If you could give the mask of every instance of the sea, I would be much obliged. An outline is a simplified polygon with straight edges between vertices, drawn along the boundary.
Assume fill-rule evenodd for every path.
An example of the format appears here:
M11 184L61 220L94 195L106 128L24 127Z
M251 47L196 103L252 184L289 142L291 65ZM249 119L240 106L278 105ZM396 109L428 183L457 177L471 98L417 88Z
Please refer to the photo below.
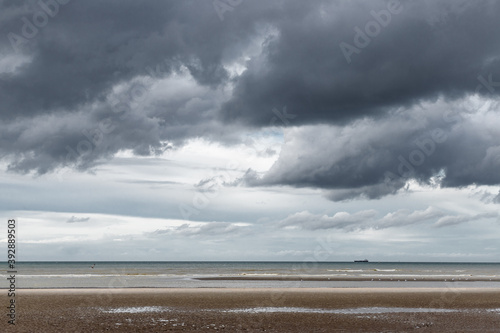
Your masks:
M85 262L62 261L58 262L18 262L15 275L17 289L30 288L361 288L365 287L382 288L435 287L478 288L500 288L500 263L400 262L236 262L232 261L194 262L137 262L115 261ZM10 274L5 264L0 271L0 289L8 289L8 278Z

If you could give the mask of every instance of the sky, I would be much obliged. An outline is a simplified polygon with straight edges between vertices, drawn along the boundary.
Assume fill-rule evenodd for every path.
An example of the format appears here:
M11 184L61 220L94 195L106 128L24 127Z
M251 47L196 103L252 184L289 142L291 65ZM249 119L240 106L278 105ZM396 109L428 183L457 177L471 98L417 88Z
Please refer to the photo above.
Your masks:
M452 261L481 262L498 261L500 254L500 39L500 2L491 0L387 1L217 0L185 1L79 0L0 0L0 216L18 220L18 260L127 260L156 261L185 260L348 261L366 258L373 261ZM7 243L6 231L0 241Z

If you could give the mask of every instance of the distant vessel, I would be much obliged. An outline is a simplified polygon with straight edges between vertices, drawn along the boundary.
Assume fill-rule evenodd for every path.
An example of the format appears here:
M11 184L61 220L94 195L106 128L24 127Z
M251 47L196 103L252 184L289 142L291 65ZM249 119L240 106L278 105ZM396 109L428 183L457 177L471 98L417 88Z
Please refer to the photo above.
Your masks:
M369 262L368 259L364 259L362 260L354 260L354 262Z

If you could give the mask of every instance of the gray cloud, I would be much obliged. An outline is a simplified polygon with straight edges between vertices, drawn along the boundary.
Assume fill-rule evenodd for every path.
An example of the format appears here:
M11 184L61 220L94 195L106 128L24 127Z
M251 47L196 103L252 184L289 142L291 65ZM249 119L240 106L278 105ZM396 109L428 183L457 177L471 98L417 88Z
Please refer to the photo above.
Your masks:
M71 218L70 218L65 222L70 223L74 223L87 222L91 219L88 217L83 218L74 217L76 216L71 216Z
M27 38L29 47L19 46L20 50L31 57L31 61L25 65L14 75L2 76L0 81L2 105L0 115L5 119L26 115L31 116L50 111L71 112L79 106L105 97L116 84L129 81L140 75L153 71L161 64L160 76L168 75L183 65L201 85L217 86L227 79L228 75L221 62L231 33L215 17L211 3L181 2L152 2L142 3L112 0L105 3L97 1L73 1L59 8L58 14L45 25L36 29L35 37ZM39 5L24 6L8 1L3 3L2 15L5 19L2 30L23 37L24 18L33 24L33 15L43 11ZM252 33L251 29L237 29L242 42ZM13 45L8 40L3 40L3 49ZM12 106L18 109L12 113ZM215 36L208 39L210 33Z
M337 201L362 197L374 199L400 191L410 177L429 184L438 176L442 186L458 187L473 184L500 184L498 122L493 115L475 115L474 109L461 119L446 122L445 113L476 93L496 100L500 90L499 41L491 31L499 31L500 4L495 1L405 1L395 7L384 1L246 1L220 19L211 2L183 1L149 1L139 4L132 0L90 1L73 1L58 7L58 12L38 27L32 26L34 15L44 10L35 1L4 1L0 3L0 28L4 33L0 43L5 60L0 66L0 155L14 172L42 174L66 165L83 171L107 161L120 151L129 150L140 156L159 154L182 145L193 137L230 144L240 141L241 132L272 125L276 115L272 110L286 105L290 124L297 127L287 131L287 141L275 165L263 176L250 171L245 178L248 185L283 185L324 188L328 198ZM357 51L347 56L340 45L356 46ZM436 110L419 111L419 105L436 103ZM428 141L433 139L436 153L427 154L425 146L431 150ZM12 35L26 39L27 43L17 44ZM424 160L408 167L410 158ZM497 105L490 105L491 113L497 112ZM440 135L448 139L438 143ZM476 116L488 123L478 123ZM273 148L264 153L274 154Z
M433 101L442 96L453 99L476 92L498 96L500 72L499 59L500 43L490 32L500 28L500 23L496 18L500 12L500 3L492 1L479 1L472 4L462 1L402 1L401 6L390 15L387 1L316 1L312 3L286 3L282 19L273 22L276 32L265 44L262 52L259 56L249 60L247 69L237 80L232 98L223 106L223 119L258 126L268 126L272 108L286 104L289 113L298 115L293 124L305 124L331 122L342 123L365 116L377 116L402 106L408 107L423 101ZM358 52L351 55L349 64L340 47L343 42L357 48ZM487 84L478 88L478 75ZM384 23L380 24L382 10L385 14ZM495 86L487 78L491 73ZM372 33L367 33L371 26Z
M74 166L81 170L87 169L107 160L120 150L130 149L137 155L151 155L158 154L182 144L188 138L204 136L208 139L215 138L224 141L234 141L237 131L228 125L226 133L220 134L222 129L221 125L210 121L210 114L216 111L217 97L212 95L199 96L200 92L207 91L192 82L187 82L180 88L161 94L163 89L174 88L178 82L166 80L155 85L152 81L139 90L144 95L134 98L129 95L135 83L123 84L124 89L108 96L111 101L97 102L92 105L83 106L79 111L57 115L48 114L25 119L18 119L2 123L0 138L3 156L10 159L9 169L20 172L28 172L32 170L42 174L60 166ZM175 98L169 99L175 93Z
M383 229L413 225L434 221L433 227L445 227L478 220L498 217L498 213L483 213L472 216L462 215L446 215L441 211L431 206L424 210L420 210L412 211L407 209L403 209L387 214L381 218L377 218L378 212L374 210L366 210L353 213L343 212L338 212L332 216L315 214L305 211L292 214L277 223L280 228L288 227L296 227L307 230L338 229L349 231L368 229Z
M436 227L444 227L451 226L459 224L466 223L482 219L494 218L498 218L498 213L481 213L483 214L478 214L470 216L445 216L439 219L435 224Z
M181 183L173 181L153 180L145 180L139 179L141 180L123 180L120 182L135 184L141 184L157 186L172 185L174 185L181 184Z
M240 225L236 223L224 222L211 222L201 225L197 225L183 224L175 228L165 229L160 229L151 234L158 235L167 234L179 236L219 236L239 234L247 234L250 227L245 225Z
M470 195L474 198L476 198L483 202L488 204L493 203L500 203L500 191L495 193L496 192L491 192L487 190L481 189Z
M417 108L395 112L388 116L378 120L364 119L347 126L305 126L289 129L279 158L268 172L260 176L250 169L244 178L247 184L255 186L286 185L297 187L315 187L329 190L325 196L335 201L345 200L361 197L372 199L395 193L402 188L409 179L415 179L420 182L431 185L435 182L443 187L458 187L472 184L485 185L492 185L500 183L500 145L499 121L495 110L477 112L474 105L466 106L464 101L451 105L446 102L439 102ZM448 112L449 107L455 107L458 111Z
M499 193L494 197L493 202L498 203L500 203L500 190Z
M389 213L382 218L377 222L377 229L380 229L398 226L410 225L428 221L428 220L438 218L444 215L442 212L433 207L428 207L426 210L416 211L411 212L411 211L404 209L391 213Z
M313 214L307 211L296 213L291 215L279 222L279 226L283 227L290 226L297 226L301 228L310 230L327 229L335 228L336 229L354 229L358 228L366 221L370 220L377 215L377 212L373 210L367 210L352 214L345 212L339 212L332 216Z
M104 3L97 1L74 1L59 6L57 14L39 27L33 26L33 17L40 13L47 16L37 2L1 2L1 27L5 37L0 42L3 54L12 58L18 56L26 60L14 69L0 72L0 116L2 120L1 155L12 160L9 169L19 172L33 171L44 173L60 166L69 165L84 170L108 159L120 150L129 149L140 156L161 153L165 148L166 141L181 144L185 138L200 137L231 141L232 126L225 127L213 120L230 73L223 66L237 58L256 35L254 27L258 20L226 20L221 23L211 3L183 2L150 2L138 4L133 1L112 1ZM265 11L267 6L263 4L254 10ZM21 37L27 43L17 44Z
M223 175L217 175L215 176L207 177L202 179L196 184L193 186L195 187L197 191L204 192L214 193L219 191L220 190L222 186L227 185L227 177Z

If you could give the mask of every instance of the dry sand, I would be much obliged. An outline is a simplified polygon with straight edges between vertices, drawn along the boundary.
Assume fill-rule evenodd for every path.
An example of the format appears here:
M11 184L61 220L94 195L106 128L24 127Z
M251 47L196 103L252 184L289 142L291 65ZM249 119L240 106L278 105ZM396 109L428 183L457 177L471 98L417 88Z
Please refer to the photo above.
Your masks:
M3 316L0 331L5 332L155 332L172 331L279 332L500 332L500 289L404 288L381 288L377 289L363 288L307 289L303 288L263 289L196 288L182 289L147 288L143 289L71 289L19 290L17 297L17 323L14 327L7 325L7 316ZM456 312L398 313L386 312L382 309L379 313L338 313L337 309L373 308L384 308L450 309ZM270 313L232 312L230 310L263 307L273 308L294 307L312 309L327 309L336 313L300 312L274 312ZM0 298L1 304L7 305L8 300L6 291Z

